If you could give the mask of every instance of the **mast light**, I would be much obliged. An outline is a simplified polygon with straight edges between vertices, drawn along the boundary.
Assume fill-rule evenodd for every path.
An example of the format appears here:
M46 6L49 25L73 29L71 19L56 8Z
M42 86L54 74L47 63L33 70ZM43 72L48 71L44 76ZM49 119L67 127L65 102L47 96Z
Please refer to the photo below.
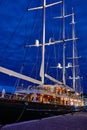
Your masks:
M60 68L61 70L62 67L60 63L58 63L57 68Z
M39 44L39 40L36 40L35 43L35 44L38 48Z

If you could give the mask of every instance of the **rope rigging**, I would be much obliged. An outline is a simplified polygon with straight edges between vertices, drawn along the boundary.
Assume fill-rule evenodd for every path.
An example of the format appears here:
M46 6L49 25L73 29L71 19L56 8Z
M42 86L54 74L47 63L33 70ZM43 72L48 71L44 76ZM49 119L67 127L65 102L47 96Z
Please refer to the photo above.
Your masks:
M0 61L1 65L2 64L6 61L4 60L3 60L5 56L6 58L7 52L9 49L12 41L16 33L17 29L18 29L21 22L27 11L27 9L25 9L25 10L19 19L13 31L12 32L10 37L7 43L4 48L3 47L1 51L0 49L0 56L1 58L0 59L3 59ZM29 7L31 3L29 1L28 7Z

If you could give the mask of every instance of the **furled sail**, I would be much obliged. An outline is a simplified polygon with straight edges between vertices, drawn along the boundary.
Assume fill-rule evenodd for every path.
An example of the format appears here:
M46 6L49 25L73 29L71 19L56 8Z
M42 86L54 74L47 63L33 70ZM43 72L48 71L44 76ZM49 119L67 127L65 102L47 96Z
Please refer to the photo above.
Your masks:
M42 84L42 82L30 77L24 75L11 70L3 67L0 67L0 72L1 72L8 75L22 79L36 84Z

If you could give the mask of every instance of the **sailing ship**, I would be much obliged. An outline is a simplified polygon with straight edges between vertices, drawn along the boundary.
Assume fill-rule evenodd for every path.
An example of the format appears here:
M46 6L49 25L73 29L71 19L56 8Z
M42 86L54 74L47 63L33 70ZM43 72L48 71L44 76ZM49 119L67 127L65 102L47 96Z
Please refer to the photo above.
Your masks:
M6 94L4 90L2 91L0 101L0 122L1 124L12 123L20 121L23 121L31 119L40 118L51 115L55 115L62 114L70 112L75 111L75 107L82 107L84 104L81 93L78 93L76 90L76 80L80 78L80 76L78 76L75 74L77 66L76 64L75 66L75 60L79 57L76 57L75 52L75 42L77 39L75 36L75 28L74 13L73 9L71 14L65 14L65 7L64 0L61 0L61 1L49 4L46 4L46 0L43 0L43 5L39 7L36 7L28 9L28 11L39 10L43 9L43 33L42 44L39 43L39 39L38 41L37 39L35 45L25 45L31 49L33 48L31 47L41 47L42 49L42 59L40 73L41 81L35 79L30 77L14 71L0 66L0 73L4 73L4 74L8 75L31 82L38 85L36 85L30 86L26 89L22 87L16 90L14 94L9 94L11 95ZM60 44L61 42L63 46L63 63L62 67L60 63L58 63L57 67L52 67L55 68L61 68L63 72L63 80L62 82L49 75L45 73L45 46L51 46L56 44ZM45 40L46 34L46 16L45 18L46 11L47 10L45 9L58 4L62 4L62 16L54 18L61 18L62 20L62 24L63 30L62 35L62 39L58 40L55 41L55 40L50 39L48 43L46 43L46 38ZM65 62L66 57L65 53L66 47L65 47L68 41L72 42L72 50L73 48L72 55L72 64L68 62L68 66L66 66L66 60ZM65 37L65 20L67 17L71 17L72 19L71 26L72 24L72 37L67 39ZM68 77L72 80L72 87L69 87L66 83L66 68L71 68L72 70L72 77ZM53 84L45 84L44 82L45 78L47 78L53 82L55 83Z

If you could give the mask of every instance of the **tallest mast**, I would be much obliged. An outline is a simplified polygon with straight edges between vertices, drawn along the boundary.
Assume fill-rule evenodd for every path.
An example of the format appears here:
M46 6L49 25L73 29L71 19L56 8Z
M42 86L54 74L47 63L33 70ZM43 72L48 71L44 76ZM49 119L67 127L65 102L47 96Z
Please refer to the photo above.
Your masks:
M45 8L46 4L46 0L42 1L44 2L43 5L43 35L42 48L42 64L41 68L42 72L42 84L44 84L44 64L45 54L44 56L45 50L45 10L46 12Z
M45 66L44 68L45 64L44 66L45 56L45 45L50 45L48 44L50 43L46 44L45 41L45 32L46 28L45 30L46 26L45 28L46 20L46 8L56 5L62 3L62 1L56 2L50 4L46 4L46 0L43 0L43 5L41 6L28 9L29 10L34 10L43 9L43 29L42 40L42 44L39 44L38 40L37 39L35 45L30 45L30 47L33 46L31 47L36 46L37 47L42 46L42 60L41 64L40 75L42 83L43 85L44 83L44 70ZM56 42L58 42L57 40ZM61 42L60 40L59 42Z
M46 26L46 8L49 7L53 6L54 5L62 3L62 1L57 2L50 4L46 5L46 0L43 0L44 4L43 2L43 34L42 47L42 61L40 73L41 78L42 82L43 85L44 83L44 70L45 72L44 68L46 67L44 67L45 55L45 32L46 28L45 30Z

